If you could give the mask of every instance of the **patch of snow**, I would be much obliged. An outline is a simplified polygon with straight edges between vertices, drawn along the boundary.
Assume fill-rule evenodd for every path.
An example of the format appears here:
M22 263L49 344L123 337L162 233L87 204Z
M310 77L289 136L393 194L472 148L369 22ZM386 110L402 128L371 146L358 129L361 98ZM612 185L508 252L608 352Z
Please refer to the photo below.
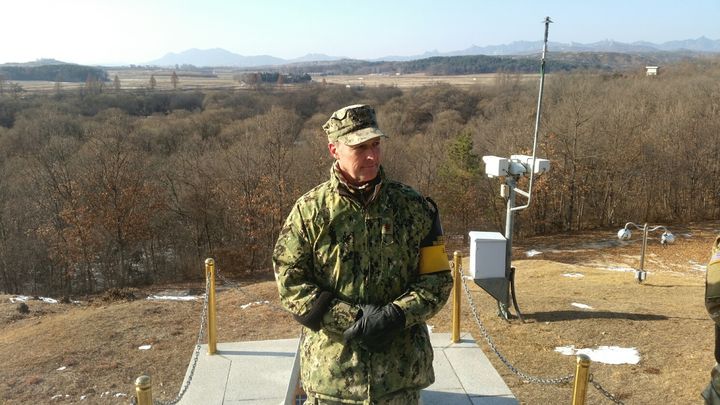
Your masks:
M585 304L579 303L571 303L571 307L572 306L583 309L594 309L590 306Z
M31 297L22 295L17 296L9 298L11 303L22 302L27 302L27 301L32 299ZM58 302L57 300L52 298L46 297L39 297L38 299L46 303L53 304L57 304Z
M530 250L525 253L527 257L534 257L534 256L542 254L543 253L534 249Z
M548 252L555 253L569 253L586 252L599 250L617 246L623 242L617 241L614 237L613 239L597 241L579 243L574 245L575 249L554 249L548 250Z
M431 333L432 333L434 326L429 324L427 324L428 331Z
M127 394L123 393L117 393L113 396L117 398L122 397L127 397Z
M58 394L51 397L51 400L56 400L65 398L69 398L71 396L68 394L64 394L66 395L60 394Z
M138 347L139 350L148 350L153 346L151 345L143 345Z
M246 304L240 306L241 309L245 309L252 306L262 305L265 304L269 304L269 301L265 300L267 301L258 301Z
M689 260L688 262L691 266L691 270L703 272L707 272L707 268L705 264L701 264L693 260Z
M81 401L86 399L88 395L84 395L80 396L80 399Z
M636 348L624 348L616 346L600 346L595 349L590 348L580 349L576 349L574 345L569 346L557 347L556 346L555 351L564 355L570 355L585 354L594 362L598 362L606 364L637 364L640 360L640 356Z
M554 253L579 253L588 252L592 250L590 249L569 249L565 250L559 249L551 249L547 252Z
M64 366L62 366L57 369L55 370L58 371L62 371L66 369L68 367Z
M560 347L555 347L554 351L564 355L573 355L575 354L575 350L574 346L564 346Z
M636 270L632 268L624 266L611 266L607 267L604 267L605 270L623 272L635 272Z
M691 233L686 233L682 234L683 237L688 238L692 238L693 236L693 234Z
M583 278L584 276L584 274L578 273L564 273L561 275L565 277L576 278Z
M147 297L147 300L162 300L183 301L193 301L197 300L201 297L199 296L175 296L155 295L151 295Z

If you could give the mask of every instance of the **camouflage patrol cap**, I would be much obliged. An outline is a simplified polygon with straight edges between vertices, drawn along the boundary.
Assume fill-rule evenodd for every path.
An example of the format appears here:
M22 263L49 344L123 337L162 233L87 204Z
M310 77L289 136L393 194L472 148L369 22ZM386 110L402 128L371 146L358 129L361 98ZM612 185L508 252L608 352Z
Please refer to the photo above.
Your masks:
M357 104L342 108L333 113L328 121L323 126L330 142L339 141L350 146L359 144L371 139L379 137L388 137L384 133L379 130L377 126L376 117L374 109L367 105Z

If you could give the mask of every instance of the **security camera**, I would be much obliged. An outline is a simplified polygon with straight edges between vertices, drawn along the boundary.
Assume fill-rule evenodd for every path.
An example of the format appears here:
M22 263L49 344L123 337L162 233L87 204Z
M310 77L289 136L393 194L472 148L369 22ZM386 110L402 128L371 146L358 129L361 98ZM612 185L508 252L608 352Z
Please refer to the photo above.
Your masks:
M510 160L512 162L520 163L524 168L524 172L532 172L536 174L540 174L549 171L550 167L550 161L546 159L537 158L533 158L533 156L523 155L511 155Z
M496 177L505 176L508 174L509 164L508 159L500 157L494 156L483 156L482 160L485 164L485 168L486 174L490 177Z

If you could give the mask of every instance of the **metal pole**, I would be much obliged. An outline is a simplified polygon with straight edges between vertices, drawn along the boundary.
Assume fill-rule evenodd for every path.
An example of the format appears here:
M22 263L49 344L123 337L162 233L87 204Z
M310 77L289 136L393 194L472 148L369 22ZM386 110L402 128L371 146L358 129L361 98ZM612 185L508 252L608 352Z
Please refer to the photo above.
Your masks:
M217 335L215 289L215 263L212 258L208 258L205 262L206 277L209 285L208 292L208 354L213 355L217 352Z
M461 290L462 264L462 257L460 251L454 251L454 267L453 273L454 277L453 286L453 297L452 320L452 342L457 344L460 340L460 323L461 295L460 288Z
M150 377L146 375L142 375L135 380L135 388L137 401L137 405L153 405L152 394L152 382Z
M505 227L506 249L505 272L505 277L508 279L511 271L511 261L514 220L514 211L516 195L515 187L516 185L516 179L512 176L507 176L506 181L509 188L509 193L507 203ZM510 302L506 302L500 303L502 309L506 312Z
M544 21L545 26L543 48L541 57L540 80L534 131L532 153L533 161L530 170L530 176L528 185L527 198L526 204L521 206L513 207L513 210L522 210L529 207L532 197L532 190L534 182L535 164L536 153L538 136L540 124L543 92L544 88L547 45L549 28L549 24L552 23L550 17L546 17Z
M644 271L644 260L647 243L648 231L648 225L646 222L643 227L643 236L641 252L640 265L640 272Z
M583 354L579 354L577 357L577 361L573 392L572 405L583 405L585 402L587 391L587 387L589 380L589 368L591 361L587 355Z

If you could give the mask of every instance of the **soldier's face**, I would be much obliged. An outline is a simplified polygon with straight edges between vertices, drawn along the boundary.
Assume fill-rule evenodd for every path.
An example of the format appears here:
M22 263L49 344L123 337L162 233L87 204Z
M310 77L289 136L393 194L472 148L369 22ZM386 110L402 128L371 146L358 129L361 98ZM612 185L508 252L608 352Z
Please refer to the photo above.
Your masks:
M345 176L347 181L355 185L361 185L375 178L378 174L381 161L381 145L380 138L374 138L358 145L348 146L341 142L327 144L331 154L337 161L341 171Z

